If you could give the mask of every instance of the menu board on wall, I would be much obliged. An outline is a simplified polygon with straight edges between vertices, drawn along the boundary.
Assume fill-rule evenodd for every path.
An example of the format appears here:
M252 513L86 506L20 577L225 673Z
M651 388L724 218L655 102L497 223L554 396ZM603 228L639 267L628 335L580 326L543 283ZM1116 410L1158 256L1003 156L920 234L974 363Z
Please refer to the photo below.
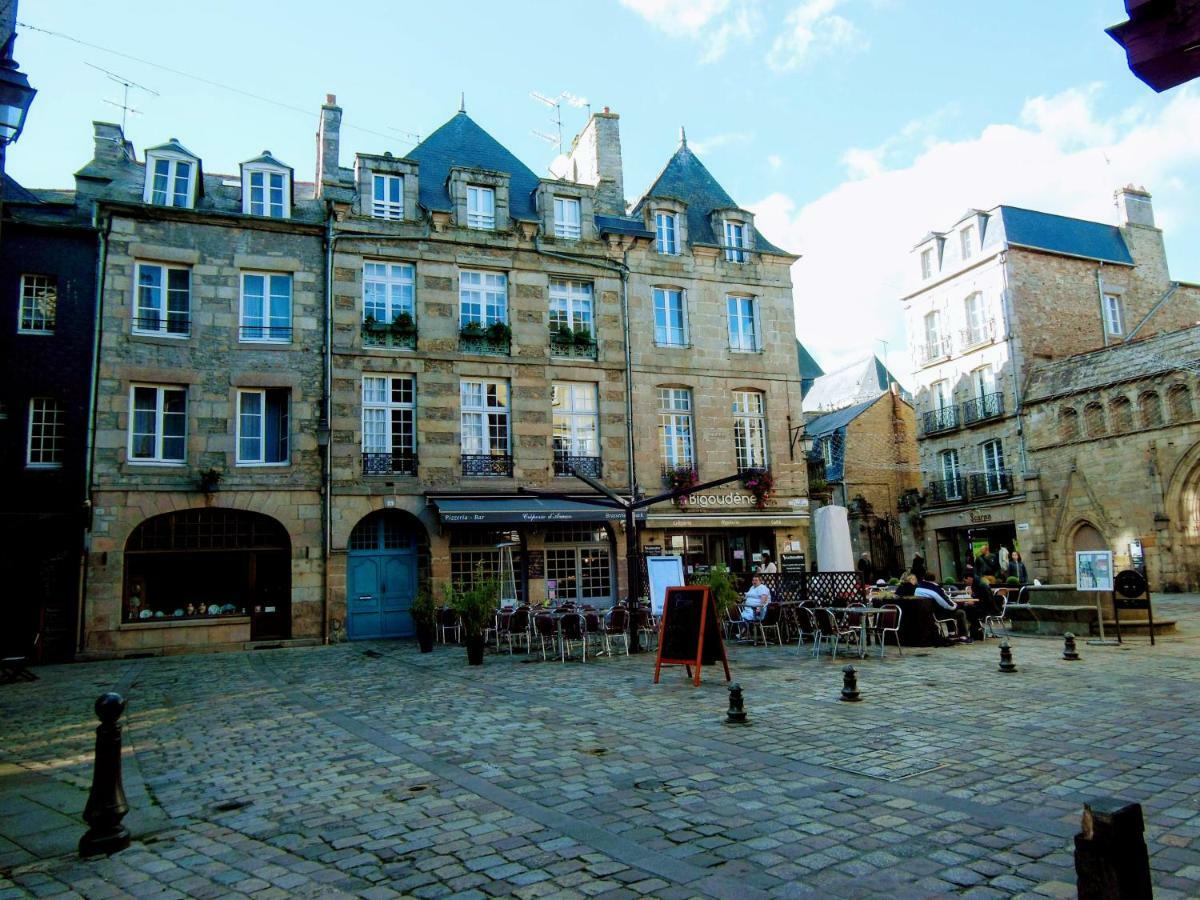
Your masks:
M525 554L527 565L527 577L530 579L541 579L545 577L544 571L545 567L545 554L544 550L527 550Z

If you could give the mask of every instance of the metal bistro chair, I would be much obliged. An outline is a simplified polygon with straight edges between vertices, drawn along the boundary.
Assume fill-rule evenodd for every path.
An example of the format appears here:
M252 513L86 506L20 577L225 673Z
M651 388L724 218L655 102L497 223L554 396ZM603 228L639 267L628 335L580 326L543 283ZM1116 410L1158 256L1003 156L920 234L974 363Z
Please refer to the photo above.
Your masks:
M493 625L485 627L483 636L486 645L490 638L494 638L495 642L496 652L500 651L501 632L507 632L509 625L509 621L514 611L512 607L503 607L497 610L493 618Z
M538 637L542 655L543 661L547 660L546 651L546 642L549 641L553 654L558 655L559 622L557 617L551 613L539 613L534 616L534 631Z
M505 626L497 635L497 643L499 647L499 639L504 638L507 642L510 655L512 655L514 642L522 644L527 653L530 646L530 636L529 632L530 620L530 612L528 607L522 606L512 611Z
M880 607L880 611L876 617L873 630L880 649L880 659L884 657L886 646L886 634L892 634L898 651L902 656L902 648L899 636L902 611L899 606L892 604L885 604Z
M778 602L768 602L761 619L751 623L753 627L761 638L764 646L768 644L766 632L771 629L775 632L777 645L782 646L783 642L781 631L782 607Z
M1009 631L1008 622L1006 615L1008 602L1007 595L997 594L1000 604L1000 608L999 613L986 616L983 621L984 637L988 636L989 629L993 637L997 637L1001 636L997 632L997 627L1002 628L1006 633Z
M744 627L747 623L741 617L742 606L739 604L731 604L725 608L725 617L722 623L724 627L726 640L731 640L741 635L744 631Z
M583 663L587 661L587 639L584 616L576 612L570 612L562 615L559 621L562 662L566 662L571 650L572 642L580 642Z
M637 629L640 635L644 636L646 640L646 646L649 650L652 643L656 648L658 638L657 625L652 614L650 609L646 607L638 607L635 612L635 620Z
M622 607L614 607L608 614L605 620L605 643L611 654L611 642L619 636L622 641L626 655L629 656L628 615L628 610Z
M820 633L814 649L814 656L819 655L822 641L831 642L831 658L836 659L837 648L839 643L843 641L847 644L857 644L859 639L859 629L857 625L852 626L839 621L834 611L829 608L822 608L817 611L817 620L820 627Z
M437 626L440 643L447 643L447 634L453 631L455 644L461 641L461 627L457 613L452 608L444 607L437 612Z
M815 646L819 640L820 632L813 610L803 605L799 605L794 610L797 621L797 654L799 654L806 635Z
M584 607L583 613L585 645L585 659L587 650L586 644L593 641L600 645L600 654L607 654L609 650L607 635L601 614L593 607ZM593 657L598 655L594 650Z

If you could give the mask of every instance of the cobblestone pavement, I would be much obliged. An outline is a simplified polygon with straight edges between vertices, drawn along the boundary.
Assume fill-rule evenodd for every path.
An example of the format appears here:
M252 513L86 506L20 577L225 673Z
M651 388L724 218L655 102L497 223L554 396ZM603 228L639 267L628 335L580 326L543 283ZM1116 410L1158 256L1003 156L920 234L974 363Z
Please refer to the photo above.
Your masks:
M1064 663L1057 639L1014 638L1017 674L1000 674L997 641L857 661L863 703L838 702L843 661L796 656L795 648L731 647L734 678L744 687L751 726L725 727L726 687L713 668L697 690L674 668L652 685L653 655L563 664L490 654L482 668L468 668L458 646L422 656L410 642L372 642L317 648L107 662L42 668L40 682L0 686L0 896L322 896L712 897L801 896L1075 896L1072 841L1085 800L1112 795L1143 803L1158 898L1200 896L1200 595L1160 599L1155 616L1178 619L1181 632L1151 648L1143 637L1114 648L1080 644L1083 662ZM90 707L98 692L116 687L128 697L126 777L139 814L133 847L109 859L80 861L69 852L81 831L30 813L27 800L45 786L65 816L72 790L82 806L95 724ZM31 826L45 829L41 843L25 836Z

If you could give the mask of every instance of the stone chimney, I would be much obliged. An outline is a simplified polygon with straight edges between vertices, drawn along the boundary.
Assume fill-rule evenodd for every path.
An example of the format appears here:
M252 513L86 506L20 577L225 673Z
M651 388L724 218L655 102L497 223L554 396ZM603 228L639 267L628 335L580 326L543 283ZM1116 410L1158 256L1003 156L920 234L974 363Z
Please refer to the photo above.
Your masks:
M570 171L574 171L577 182L594 186L597 190L596 212L610 215L624 215L626 208L623 186L623 169L619 129L619 116L605 107L602 112L593 114L584 128L575 138L568 158Z
M132 144L125 138L121 126L113 123L93 121L94 135L94 160L99 163L120 164L135 160L135 155Z
M326 193L326 186L335 187L340 183L340 126L342 115L342 109L336 105L336 95L327 93L326 101L321 108L319 128L317 134L317 159L316 190L318 198Z
M1151 195L1144 187L1136 188L1131 184L1115 191L1115 197L1121 219L1121 227L1134 226L1155 227Z

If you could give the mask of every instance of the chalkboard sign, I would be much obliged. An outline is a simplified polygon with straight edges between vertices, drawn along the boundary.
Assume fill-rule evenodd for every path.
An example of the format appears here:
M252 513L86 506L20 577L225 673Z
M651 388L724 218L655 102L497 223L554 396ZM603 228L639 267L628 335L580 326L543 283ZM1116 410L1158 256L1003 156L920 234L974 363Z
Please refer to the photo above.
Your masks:
M528 550L525 555L527 567L527 577L530 579L541 579L545 577L545 554L543 550Z
M658 684L662 665L682 665L696 687L701 680L701 665L722 664L727 682L731 678L721 632L721 624L708 586L668 587L661 620L654 681Z
M805 572L806 566L806 556L802 553L783 553L780 557L780 574L801 574Z

